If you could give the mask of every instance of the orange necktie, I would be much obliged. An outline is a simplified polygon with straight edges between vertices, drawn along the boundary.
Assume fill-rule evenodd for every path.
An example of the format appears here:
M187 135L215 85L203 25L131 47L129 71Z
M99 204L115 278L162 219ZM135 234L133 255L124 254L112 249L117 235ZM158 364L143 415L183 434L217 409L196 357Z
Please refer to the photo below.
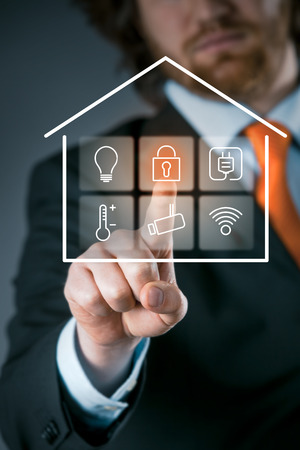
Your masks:
M270 174L269 178L270 190L270 221L274 229L284 244L290 254L300 269L300 218L291 197L288 187L286 173L286 166L288 150L291 142L291 133L284 127L280 124L272 123L278 128L286 133L288 137L284 138L260 123L255 123L245 129L245 134L251 142L254 148L261 170L261 174L256 184L255 195L258 204L264 211L265 203L265 134L270 136L269 158Z

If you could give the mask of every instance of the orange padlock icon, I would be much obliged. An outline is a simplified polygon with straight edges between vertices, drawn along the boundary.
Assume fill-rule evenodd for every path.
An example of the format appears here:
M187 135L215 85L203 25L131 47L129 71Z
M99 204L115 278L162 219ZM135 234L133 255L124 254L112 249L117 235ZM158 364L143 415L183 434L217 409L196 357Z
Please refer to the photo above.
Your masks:
M157 156L152 158L152 181L156 182L157 181L180 181L181 162L181 158L176 155L176 151L172 146L168 145L164 145L159 148L157 152ZM160 156L163 149L168 149L168 152L172 151L172 156Z

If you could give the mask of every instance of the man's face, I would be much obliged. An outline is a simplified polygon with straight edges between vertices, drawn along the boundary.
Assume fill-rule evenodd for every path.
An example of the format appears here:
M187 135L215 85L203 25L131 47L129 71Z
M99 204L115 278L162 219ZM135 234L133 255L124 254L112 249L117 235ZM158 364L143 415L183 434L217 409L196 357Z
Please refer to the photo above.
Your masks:
M283 0L137 0L141 30L151 52L156 59L166 55L224 92L246 102L250 95L258 95L272 83L276 74L279 70L289 37L289 27L290 1ZM174 78L191 89L202 90L201 86L168 65L164 65L167 76Z

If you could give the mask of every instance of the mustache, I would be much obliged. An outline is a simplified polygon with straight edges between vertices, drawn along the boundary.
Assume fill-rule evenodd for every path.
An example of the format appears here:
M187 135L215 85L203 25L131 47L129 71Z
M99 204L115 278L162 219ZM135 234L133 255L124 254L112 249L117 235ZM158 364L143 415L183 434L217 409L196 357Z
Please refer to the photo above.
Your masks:
M186 50L194 47L206 39L211 35L215 33L236 33L243 34L254 30L255 26L248 22L239 20L231 17L224 17L200 23L198 29L193 36L186 41L185 46Z

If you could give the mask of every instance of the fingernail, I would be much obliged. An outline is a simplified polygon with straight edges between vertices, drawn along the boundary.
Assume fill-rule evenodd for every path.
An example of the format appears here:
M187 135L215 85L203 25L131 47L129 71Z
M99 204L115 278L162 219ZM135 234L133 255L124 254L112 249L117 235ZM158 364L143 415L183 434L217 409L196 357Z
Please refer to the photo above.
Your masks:
M161 306L164 300L164 294L162 290L154 286L152 286L149 291L148 294L148 302L150 307L157 307Z

